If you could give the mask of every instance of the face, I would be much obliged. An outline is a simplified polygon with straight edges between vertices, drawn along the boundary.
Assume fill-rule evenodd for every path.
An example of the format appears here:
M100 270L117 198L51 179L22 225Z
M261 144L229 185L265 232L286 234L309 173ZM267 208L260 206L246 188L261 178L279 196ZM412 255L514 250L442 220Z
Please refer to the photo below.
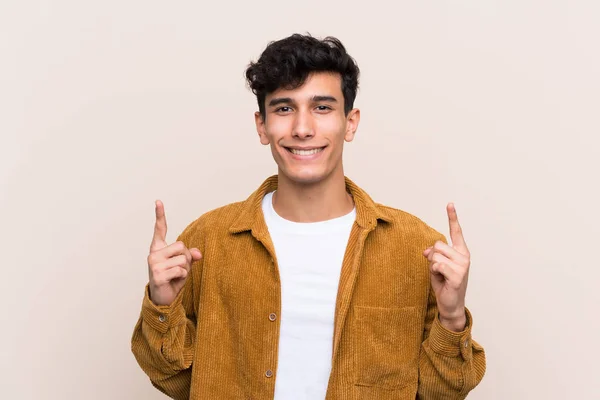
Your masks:
M302 86L292 90L280 89L268 95L265 100L265 121L259 112L255 112L255 120L260 141L264 145L270 145L272 154L278 166L280 177L301 184L312 184L320 182L336 173L343 175L342 154L344 141L349 142L353 140L360 118L359 109L352 109L346 117L344 110L344 100L341 88L341 76L335 73L319 72L310 75Z

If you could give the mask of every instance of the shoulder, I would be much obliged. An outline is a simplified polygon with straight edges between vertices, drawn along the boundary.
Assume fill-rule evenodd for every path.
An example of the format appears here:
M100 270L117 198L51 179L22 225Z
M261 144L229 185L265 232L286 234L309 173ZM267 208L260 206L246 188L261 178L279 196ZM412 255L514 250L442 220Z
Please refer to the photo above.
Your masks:
M204 235L209 232L215 233L222 232L227 232L228 228L235 220L238 217L243 205L244 201L240 201L224 205L206 212L190 223L186 227L181 234L181 236L186 238L198 235Z
M420 242L429 243L433 243L438 240L446 241L445 236L418 217L406 211L378 203L374 203L382 216L390 222L385 224L386 230Z

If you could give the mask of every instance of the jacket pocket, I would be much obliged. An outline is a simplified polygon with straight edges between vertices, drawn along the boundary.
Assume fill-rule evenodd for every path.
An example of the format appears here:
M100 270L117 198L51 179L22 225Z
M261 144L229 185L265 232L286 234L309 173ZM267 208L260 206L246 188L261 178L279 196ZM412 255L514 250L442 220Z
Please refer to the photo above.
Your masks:
M358 385L383 387L390 389L398 389L410 384L418 384L418 360L422 337L422 320L418 307L386 308L354 306L353 339L354 382Z

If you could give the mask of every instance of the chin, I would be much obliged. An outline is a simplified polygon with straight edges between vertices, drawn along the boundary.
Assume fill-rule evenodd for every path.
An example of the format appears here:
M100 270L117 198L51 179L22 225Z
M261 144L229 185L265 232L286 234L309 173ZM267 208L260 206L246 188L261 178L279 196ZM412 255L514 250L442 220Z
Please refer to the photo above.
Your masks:
M311 170L295 171L290 171L280 170L280 174L284 175L288 180L298 184L305 185L309 185L316 184L323 181L331 175L325 171L315 171Z

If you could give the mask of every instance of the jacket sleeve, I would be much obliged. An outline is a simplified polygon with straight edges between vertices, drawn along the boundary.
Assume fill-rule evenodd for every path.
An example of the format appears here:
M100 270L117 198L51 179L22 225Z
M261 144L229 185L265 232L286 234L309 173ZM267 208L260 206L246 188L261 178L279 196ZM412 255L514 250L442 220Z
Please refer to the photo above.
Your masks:
M465 329L461 332L454 332L444 328L439 319L436 298L430 285L429 291L427 312L425 322L424 340L421 346L419 362L419 373L418 400L452 400L465 399L470 391L482 380L486 369L486 361L484 348L471 338L472 318L470 311L466 309L467 322Z
M196 333L196 318L194 308L194 280L199 278L203 258L193 263L192 267L184 286L171 305L167 306L157 306L149 298L149 286L146 285L140 316L135 326L131 342L131 349L139 365L149 378L153 386L173 399L189 399L190 391L192 365ZM185 230L178 239L189 245L188 238L189 230Z

